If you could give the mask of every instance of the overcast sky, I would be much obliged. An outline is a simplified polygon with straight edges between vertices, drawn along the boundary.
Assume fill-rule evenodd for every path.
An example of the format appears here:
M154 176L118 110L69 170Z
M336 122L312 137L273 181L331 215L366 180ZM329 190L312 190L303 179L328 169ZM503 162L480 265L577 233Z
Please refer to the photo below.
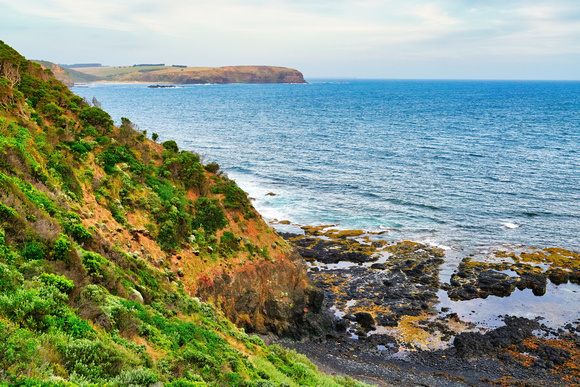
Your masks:
M107 65L129 65L137 63L185 64L195 66L215 66L253 64L277 65L298 68L308 78L335 77L355 78L522 79L580 79L580 0L319 0L15 0L0 0L0 38L27 57L62 63L98 62Z

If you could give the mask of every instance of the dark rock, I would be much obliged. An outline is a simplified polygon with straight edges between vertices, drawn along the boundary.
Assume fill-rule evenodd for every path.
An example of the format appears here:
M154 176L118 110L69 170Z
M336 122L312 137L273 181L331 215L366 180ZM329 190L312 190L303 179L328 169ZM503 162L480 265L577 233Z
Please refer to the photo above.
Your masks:
M366 312L359 312L355 314L356 321L360 326L361 328L365 333L369 331L377 329L376 328L376 324L375 320L371 314Z
M550 281L556 285L558 285L566 283L569 281L570 276L568 271L561 268L553 268L548 270L546 274L547 274Z
M323 290L313 287L306 289L306 295L308 299L308 305L312 312L317 313L321 311L324 301L324 294Z
M335 329L339 332L344 333L350 325L350 321L349 321L345 319L341 319L337 321L335 325Z
M483 334L476 332L463 332L456 336L454 341L454 345L459 356L467 357L480 356L486 354L490 355L500 348L506 348L513 344L519 344L525 339L533 336L533 331L539 328L539 324L537 321L516 317L506 317L504 320L507 325L487 332Z

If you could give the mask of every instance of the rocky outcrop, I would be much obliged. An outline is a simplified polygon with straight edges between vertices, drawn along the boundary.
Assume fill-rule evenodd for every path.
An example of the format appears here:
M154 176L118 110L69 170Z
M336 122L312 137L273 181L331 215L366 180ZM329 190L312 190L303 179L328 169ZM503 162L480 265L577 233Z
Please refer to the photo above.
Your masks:
M300 255L295 252L288 259L275 262L261 261L250 261L243 266L225 271L214 277L213 282L198 287L197 295L204 300L211 300L221 308L231 320L248 332L269 333L297 338L307 336L319 336L331 328L332 320L330 313L322 311L324 296L322 291L310 285L306 275L306 267Z
M514 254L506 256L500 252L495 253L501 258L510 258L510 260L499 262L475 261L468 257L463 259L449 281L451 286L448 292L449 296L452 300L466 300L478 298L486 298L491 295L502 297L508 297L516 288L520 290L531 289L535 296L541 296L545 294L548 280L557 285L569 282L580 283L580 271L577 258L575 253L559 249L545 249L545 251L537 251L533 254L523 252L518 256Z

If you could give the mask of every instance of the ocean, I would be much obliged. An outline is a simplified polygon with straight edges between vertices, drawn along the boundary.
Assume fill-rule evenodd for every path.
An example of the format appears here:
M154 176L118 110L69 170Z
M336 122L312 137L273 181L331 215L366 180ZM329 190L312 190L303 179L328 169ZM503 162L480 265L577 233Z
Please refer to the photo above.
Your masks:
M155 131L160 141L175 140L181 148L199 153L206 163L214 161L254 199L254 205L266 220L285 220L302 225L335 224L340 228L387 232L380 237L389 240L413 240L464 253L475 250L511 246L559 247L580 251L580 82L392 80L312 80L306 85L274 84L186 85L175 88L150 88L141 84L121 85L97 84L87 88L72 88L73 92L90 100L95 96L118 124L126 116L150 137Z

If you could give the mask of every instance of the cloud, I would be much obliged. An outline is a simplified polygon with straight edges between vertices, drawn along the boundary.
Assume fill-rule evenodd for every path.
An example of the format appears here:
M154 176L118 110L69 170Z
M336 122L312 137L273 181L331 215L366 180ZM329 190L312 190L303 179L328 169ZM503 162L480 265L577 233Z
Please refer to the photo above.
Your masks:
M54 26L59 25L61 45L68 29L71 39L90 40L92 45L110 51L104 54L121 58L140 53L144 56L153 53L188 56L198 61L226 61L230 63L266 61L306 63L310 60L336 64L358 60L363 68L366 61L424 61L445 59L470 63L483 58L487 61L505 62L509 58L545 61L546 57L570 59L570 55L580 55L580 4L575 0L553 0L549 2L537 0L489 0L482 2L459 0L408 0L404 2L391 0L166 0L162 2L150 0L28 0L24 2L0 0L0 22L9 15L28 19L29 34L12 34L11 38L23 40L34 32L35 25L42 26L46 45Z

